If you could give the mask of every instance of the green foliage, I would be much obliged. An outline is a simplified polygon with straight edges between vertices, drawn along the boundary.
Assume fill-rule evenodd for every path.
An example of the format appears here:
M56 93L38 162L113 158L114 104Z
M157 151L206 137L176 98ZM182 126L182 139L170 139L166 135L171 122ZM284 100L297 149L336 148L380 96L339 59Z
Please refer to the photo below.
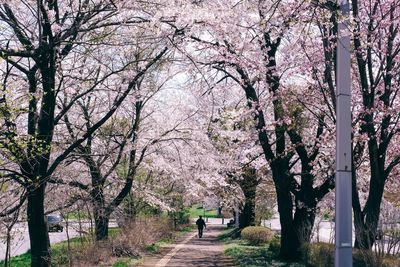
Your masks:
M280 261L275 254L268 250L266 246L255 247L253 246L245 246L238 244L234 244L236 245L232 245L225 249L225 254L233 258L236 263L241 267L260 267L269 266L292 267L304 267L305 265L298 263L288 263Z
M260 219L269 220L272 218L273 214L273 212L271 210L267 209L261 209L256 206L256 221L260 222L262 220Z
M268 228L260 226L251 226L244 228L241 233L241 238L245 240L251 245L259 245L268 243L271 239L272 239L273 235L272 231Z
M249 246L247 243L240 239L233 239L232 236L234 237L235 229L225 230L219 237L219 240L224 242L225 246L224 253L232 258L236 262L238 266L245 267L277 266L286 267L304 267L303 263L289 263L280 261L278 257L279 253L280 240L278 236L274 236L267 245L263 246ZM271 247L276 247L279 249L271 249Z
M28 252L21 255L13 257L11 257L11 266L26 267L30 267L31 265L31 254L32 253ZM4 266L4 261L0 261L0 266Z
M174 225L177 225L188 224L190 220L188 211L185 209L181 210L175 211L170 212L170 218L174 221Z
M129 258L122 258L120 259L111 266L116 267L127 267L136 266L144 260L142 259L138 259L140 260Z
M238 228L228 228L221 233L217 238L220 241L224 242L228 242L233 239L233 238L239 230Z
M288 114L288 115L291 119L291 123L290 127L294 128L295 130L300 132L308 126L308 120L304 115L304 107L300 104L296 102L291 102L287 108Z
M152 243L154 244L146 245L145 247L145 251L150 253L154 253L158 252L160 248L160 244L156 243Z
M275 255L279 255L280 251L280 237L276 235L270 240L268 250L274 254Z
M171 207L173 210L169 212L168 213L169 216L171 221L172 222L175 229L180 225L184 225L189 223L190 221L189 211L186 206L185 208L183 197L181 194L176 194L172 196L171 203Z
M304 262L311 266L333 266L334 264L334 253L335 249L333 244L325 243L311 243L313 244L308 244L303 247L302 251Z
M109 237L113 237L117 236L122 233L122 229L120 228L109 228L109 229L108 233Z
M120 260L116 262L113 266L114 267L128 267L128 266L124 260Z
M89 219L90 216L89 216L88 212L84 211L73 211L66 213L64 216L69 220L80 220L78 219L84 220Z
M195 228L196 230L196 226L192 224L190 224L185 226L181 229L180 230L178 234L178 236L180 236L193 231Z
M67 241L64 241L59 243L51 245L52 266L56 267L57 266L68 266L69 260L68 255ZM11 266L26 267L31 266L31 254L32 253L28 252L18 256L11 257ZM78 248L81 244L82 240L78 237L70 239L71 249ZM4 261L0 261L0 266L4 265Z
M197 218L200 216L211 218L218 218L217 211L214 209L202 209L204 208L200 205L194 205L188 210L190 218Z

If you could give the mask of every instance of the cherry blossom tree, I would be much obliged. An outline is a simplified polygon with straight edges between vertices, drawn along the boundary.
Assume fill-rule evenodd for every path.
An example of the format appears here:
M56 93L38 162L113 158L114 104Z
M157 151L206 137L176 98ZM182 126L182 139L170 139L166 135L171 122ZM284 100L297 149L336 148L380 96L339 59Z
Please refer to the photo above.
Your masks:
M255 210L257 188L265 174L261 173L266 171L266 164L265 160L262 156L262 152L259 146L255 141L257 138L254 130L253 119L251 116L243 116L244 111L239 108L231 109L226 107L220 109L210 125L208 134L212 142L221 155L222 166L224 167L221 171L226 177L227 183L239 188L242 192L243 198L239 220L239 228L242 229L248 226L253 226L257 224ZM246 107L241 108L246 110Z
M393 186L398 182L398 165L400 161L398 150L395 145L398 139L399 130L398 97L399 84L398 79L400 45L398 35L398 25L399 5L398 1L387 1L383 4L379 1L369 2L368 1L352 1L352 22L351 26L354 48L351 52L354 59L352 64L353 80L352 88L353 96L353 202L353 208L356 237L355 247L371 249L374 243L377 232L380 210L386 184ZM313 63L316 76L324 77L318 82L326 93L325 103L330 106L333 114L335 106L334 70L336 47L337 21L341 19L337 13L338 7L332 2L327 2L318 6L324 8L316 10L320 18L315 20L321 34L322 40L318 46L323 48L323 55L318 56L314 49L308 48L310 59Z
M47 181L63 160L112 116L135 85L138 79L166 52L166 48L144 63L139 72L130 77L130 83L123 88L119 87L119 93L112 102L108 111L84 133L53 159L52 152L55 128L81 97L93 91L95 86L72 92L63 87L63 67L71 62L70 56L80 49L79 43L96 45L95 41L101 39L122 22L126 25L139 24L144 21L137 16L121 20L117 16L118 10L113 1L100 0L96 1L46 1L2 2L0 9L0 19L3 26L2 30L3 38L0 45L1 57L13 71L13 79L8 78L3 91L14 93L5 95L3 102L13 107L18 106L19 116L4 116L7 127L1 147L7 151L7 159L15 164L12 168L5 170L6 175L13 174L13 181L25 189L21 199L27 199L27 215L32 257L32 266L50 266L49 240L44 214L44 200ZM59 95L70 96L67 104L58 109L56 100Z
M300 257L300 247L305 242L309 242L314 222L317 204L333 187L333 172L326 174L317 171L322 137L327 132L324 113L313 112L305 107L296 97L309 92L303 83L295 83L291 77L301 70L301 61L295 55L284 52L299 51L296 33L301 32L303 22L309 18L310 6L305 2L294 2L289 1L272 3L265 1L253 1L234 3L209 2L203 1L191 6L178 14L195 10L198 16L193 20L177 19L175 26L186 35L190 43L187 47L186 52L200 68L214 80L211 90L223 89L228 90L233 86L239 86L247 101L247 105L255 123L258 142L271 169L276 191L282 231L281 246L281 257L288 259ZM222 84L225 79L233 81L233 83ZM309 124L310 120L314 120L313 127Z
M353 180L353 207L355 220L356 236L355 246L362 248L371 248L375 240L385 183L391 179L398 179L396 171L400 161L400 153L393 147L399 137L399 94L399 72L400 62L399 19L400 9L398 1L388 1L382 4L378 1L367 3L363 1L352 1L354 24L353 38L354 48L354 55L357 63L354 69L358 82L355 86L359 98L354 102L361 112L356 114L358 135L356 138L354 156L355 160L362 158L362 154L367 153L369 160L369 186L368 195L364 207L361 209L361 203L357 188L357 180Z
M131 191L134 184L138 179L137 174L140 167L150 154L154 153L158 143L169 142L186 137L178 135L181 130L179 120L166 131L149 131L147 124L153 113L154 107L151 107L151 99L156 97L167 81L173 77L168 75L163 82L163 70L160 64L140 79L136 83L131 95L127 97L127 102L121 106L121 112L117 112L114 117L94 134L88 137L87 141L76 149L76 153L72 154L73 159L81 159L86 166L91 177L90 187L77 182L77 186L89 192L92 200L95 223L96 240L102 240L108 237L108 222L111 214ZM91 103L96 101L91 98L81 101L82 116L85 120L79 124L84 124L87 132L96 120L95 112L100 107ZM69 119L65 116L65 122L71 137L76 137L76 131L81 130L81 125L73 125ZM154 170L149 169L145 175L147 180L152 178ZM117 185L123 181L122 187ZM155 127L152 123L150 127Z

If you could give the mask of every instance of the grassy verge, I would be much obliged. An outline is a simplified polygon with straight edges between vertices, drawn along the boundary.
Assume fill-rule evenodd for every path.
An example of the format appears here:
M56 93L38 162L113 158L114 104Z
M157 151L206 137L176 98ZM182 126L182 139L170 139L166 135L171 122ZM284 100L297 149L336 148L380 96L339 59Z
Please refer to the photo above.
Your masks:
M217 213L218 212L214 209L203 209L201 205L193 205L189 210L190 218L197 218L200 216L204 216L210 218L218 218Z
M304 267L305 265L298 263L289 263L280 261L277 256L277 252L268 245L256 246L251 246L245 241L240 239L236 239L230 238L235 230L236 229L227 229L219 236L219 240L224 243L224 253L235 261L238 266L243 267L279 266L280 267Z
M82 212L72 211L74 212L70 212L62 215L66 217L66 218L63 219L74 220L86 220L90 218L89 214L86 212Z
M52 245L51 244L52 266L56 267L61 266L68 266L69 258L68 241L63 241ZM145 247L145 251L155 253L159 252L162 245L171 243L175 241L175 237L179 237L184 235L192 231L196 227L193 225L189 225L184 227L177 232L175 232L172 238L165 238L158 241ZM71 252L72 256L76 251L85 250L91 244L93 240L90 236L86 236L81 238L79 237L71 238L69 242L70 242ZM21 255L17 256L11 258L11 266L26 267L30 267L31 258L31 254L32 253L28 252ZM115 263L111 266L116 267L135 266L142 262L144 258L135 259L127 257L122 257L117 259ZM109 237L112 238L119 236L123 231L119 228L109 228ZM4 265L4 261L0 261L0 266Z
M184 226L182 229L181 228L177 234L179 236L181 236L193 231L194 230L196 229L196 226L192 224Z
M29 267L31 262L31 254L28 252L14 257L11 257L11 262L10 266L14 266ZM4 261L0 261L0 266L4 266Z
M275 238L270 241L269 244L261 246L251 246L244 240L231 238L234 229L224 231L219 237L219 240L224 243L224 253L234 259L235 262L241 267L277 266L292 267L329 267L334 266L334 245L326 243L312 243L304 247L304 257L302 261L289 263L281 261L278 257L279 249L279 238ZM396 267L400 266L400 258L395 256L378 257L374 252L368 251L364 251L353 249L353 266L356 267L377 266L382 267Z
M111 266L116 267L128 267L135 266L143 262L143 260L142 258L137 260L136 259L126 258L122 258L120 259Z
M162 246L164 245L173 243L176 239L177 237L181 237L185 235L190 232L191 232L195 229L196 229L195 225L189 225L185 226L181 229L171 238L162 239L154 243L145 246L145 251L149 253L159 253Z
M68 241L62 241L62 242L51 245L51 253L53 261L52 266L58 266L63 264L66 260L68 261ZM25 267L29 267L31 262L31 254L29 251L25 253L17 256L11 257L11 266ZM88 242L87 238L74 237L70 239L70 244L71 248L77 248L81 246L85 243ZM0 266L4 265L4 261L0 261Z

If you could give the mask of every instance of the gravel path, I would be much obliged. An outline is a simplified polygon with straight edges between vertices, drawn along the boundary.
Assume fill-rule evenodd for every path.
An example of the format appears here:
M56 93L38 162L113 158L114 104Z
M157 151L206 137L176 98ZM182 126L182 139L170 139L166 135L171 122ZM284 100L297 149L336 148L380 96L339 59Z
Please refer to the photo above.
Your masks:
M143 264L140 266L145 267L162 267L166 266L171 267L188 267L192 266L201 267L232 267L236 266L231 259L223 255L223 245L217 240L217 236L227 227L224 225L213 225L209 224L203 234L203 238L197 238L197 232L188 233L188 235L177 241L177 243L168 245L162 248L161 253L157 255L146 257Z

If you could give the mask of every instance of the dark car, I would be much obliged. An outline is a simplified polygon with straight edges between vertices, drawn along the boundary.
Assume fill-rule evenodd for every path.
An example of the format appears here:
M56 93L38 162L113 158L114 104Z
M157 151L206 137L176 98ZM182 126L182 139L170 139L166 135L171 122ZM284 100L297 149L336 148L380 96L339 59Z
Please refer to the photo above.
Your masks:
M47 218L48 230L50 232L61 232L63 231L63 227L61 224L62 220L61 216L57 215L47 215L46 220Z

